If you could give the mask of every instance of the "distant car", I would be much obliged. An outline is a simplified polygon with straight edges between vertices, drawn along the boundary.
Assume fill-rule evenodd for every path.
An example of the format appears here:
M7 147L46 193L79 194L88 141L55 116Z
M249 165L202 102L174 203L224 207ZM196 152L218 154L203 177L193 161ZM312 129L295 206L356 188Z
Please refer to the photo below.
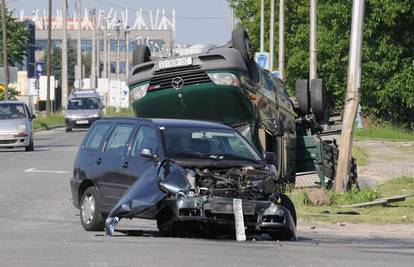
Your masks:
M68 132L72 131L73 128L87 128L91 126L93 122L100 119L103 115L103 105L102 105L99 93L95 90L73 90L68 99L67 108L65 114L65 131Z
M216 123L186 120L125 118L126 119L103 119L94 123L81 145L76 157L71 185L74 206L80 209L81 223L86 230L103 230L107 216L107 229L111 234L119 218L141 218L157 220L158 227L161 233L179 235L192 231L211 234L234 233L234 221L233 198L241 199L247 233L266 233L278 240L295 238L296 216L294 205L283 192L281 180L274 167L274 153L266 153L264 157L247 139L230 127Z
M0 101L0 148L24 147L26 151L33 151L34 147L33 132L32 121L36 116L31 112L26 104L22 102L18 101Z

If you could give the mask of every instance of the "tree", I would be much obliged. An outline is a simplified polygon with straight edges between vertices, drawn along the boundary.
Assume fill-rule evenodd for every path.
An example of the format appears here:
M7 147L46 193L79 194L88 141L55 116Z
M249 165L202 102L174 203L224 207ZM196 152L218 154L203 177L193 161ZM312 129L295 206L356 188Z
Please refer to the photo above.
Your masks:
M395 1L391 0L366 0L362 69L361 103L364 111L376 118L408 125L414 121L414 1L410 0ZM339 110L343 107L346 85L346 80L348 65L352 1L340 0L318 1L318 76L323 79L324 85L328 93L328 100L332 109ZM309 1L305 0L285 1L286 49L286 84L289 91L293 94L295 80L308 77L309 69ZM240 24L248 29L253 49L258 50L260 25L260 1L242 0L228 0L236 15L240 20ZM266 17L265 22L269 21L269 1L266 0ZM267 38L270 23L265 23ZM275 31L279 31L276 22ZM275 43L275 50L279 49Z
M17 20L17 18L13 17L11 12L6 8L7 35L8 39L7 45L8 51L8 61L9 65L13 66L17 63L21 64L26 54L27 49L29 42L29 34L23 23ZM0 26L0 44L3 45L2 34L2 30ZM3 60L3 56L0 52L0 62L4 61ZM1 23L1 16L0 21Z

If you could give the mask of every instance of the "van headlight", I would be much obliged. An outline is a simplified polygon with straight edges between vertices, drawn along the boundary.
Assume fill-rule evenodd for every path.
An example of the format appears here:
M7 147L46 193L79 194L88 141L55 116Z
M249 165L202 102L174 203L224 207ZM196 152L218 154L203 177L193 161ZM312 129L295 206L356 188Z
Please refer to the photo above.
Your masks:
M100 117L99 116L99 114L93 114L89 117L96 118Z
M26 125L18 125L17 127L17 131L22 132L24 132L26 129Z
M138 100L146 95L149 84L150 83L146 83L133 88L130 92L130 97L132 101L134 101Z
M235 86L239 86L240 85L240 81L238 77L235 74L231 73L208 73L209 78L216 84L219 85Z

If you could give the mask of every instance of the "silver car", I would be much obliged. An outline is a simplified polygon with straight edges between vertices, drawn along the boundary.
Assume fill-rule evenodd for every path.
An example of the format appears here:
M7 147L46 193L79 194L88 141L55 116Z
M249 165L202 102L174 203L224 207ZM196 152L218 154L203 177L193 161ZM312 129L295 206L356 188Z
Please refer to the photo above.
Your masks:
M26 151L33 151L34 147L32 120L36 117L29 109L25 103L18 101L0 101L0 148L24 147Z

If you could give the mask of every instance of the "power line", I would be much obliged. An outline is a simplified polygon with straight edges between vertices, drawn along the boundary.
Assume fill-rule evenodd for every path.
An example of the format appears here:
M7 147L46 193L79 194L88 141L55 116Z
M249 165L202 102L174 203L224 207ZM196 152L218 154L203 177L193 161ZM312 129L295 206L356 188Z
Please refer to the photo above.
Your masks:
M179 16L175 16L176 19L180 19L197 20L214 20L227 19L231 19L231 17L221 16ZM132 11L141 11L138 9L131 8L117 4L112 3L104 0L93 0L95 1L104 4L122 9L126 9ZM150 14L150 12L145 10L140 10L145 14ZM172 16L164 15L167 17L172 18Z

